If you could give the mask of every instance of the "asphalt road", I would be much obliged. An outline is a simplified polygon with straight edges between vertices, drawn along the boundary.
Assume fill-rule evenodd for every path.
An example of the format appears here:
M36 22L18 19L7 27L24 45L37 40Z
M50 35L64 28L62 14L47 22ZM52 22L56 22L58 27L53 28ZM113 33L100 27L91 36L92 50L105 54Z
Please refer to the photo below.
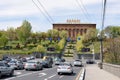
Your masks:
M3 76L1 80L75 80L79 73L81 69L81 67L73 67L74 71L74 74L71 75L67 74L58 75L57 72L57 66L52 67L54 68L44 68L43 70L37 71L31 71L19 70L15 70L14 75L13 77Z

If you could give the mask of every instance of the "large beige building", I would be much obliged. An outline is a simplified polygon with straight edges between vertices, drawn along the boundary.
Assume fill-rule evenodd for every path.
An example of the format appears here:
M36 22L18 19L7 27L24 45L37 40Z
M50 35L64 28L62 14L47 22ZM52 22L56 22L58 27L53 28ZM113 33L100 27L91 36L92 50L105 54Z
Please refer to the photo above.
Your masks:
M53 25L53 29L56 29L60 31L60 30L64 30L68 31L68 37L72 39L72 40L76 40L76 38L78 34L82 35L87 32L88 29L92 28L96 29L96 24L84 23L80 23L80 20L67 20L67 22L65 23L54 23Z

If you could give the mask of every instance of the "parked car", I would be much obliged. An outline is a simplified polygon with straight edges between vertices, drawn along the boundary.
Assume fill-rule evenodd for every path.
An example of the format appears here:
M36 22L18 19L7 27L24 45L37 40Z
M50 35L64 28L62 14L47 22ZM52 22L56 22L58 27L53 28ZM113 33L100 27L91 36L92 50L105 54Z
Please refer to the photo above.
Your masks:
M89 59L85 62L88 64L94 64L94 61L91 59Z
M53 59L50 57L48 57L42 61L43 67L48 67L48 68L52 67L53 63Z
M8 75L13 76L14 72L14 69L11 67L6 63L2 61L0 61L0 79L2 75Z
M74 66L82 66L82 61L78 59L73 62Z
M23 62L19 61L10 61L8 64L15 69L24 69L24 65Z
M63 73L68 73L73 74L73 68L71 64L72 63L67 62L63 62L65 63L62 63L58 66L57 71L58 75L62 74Z
M42 70L43 68L43 66L41 62L36 60L32 60L27 62L26 62L24 66L25 70Z

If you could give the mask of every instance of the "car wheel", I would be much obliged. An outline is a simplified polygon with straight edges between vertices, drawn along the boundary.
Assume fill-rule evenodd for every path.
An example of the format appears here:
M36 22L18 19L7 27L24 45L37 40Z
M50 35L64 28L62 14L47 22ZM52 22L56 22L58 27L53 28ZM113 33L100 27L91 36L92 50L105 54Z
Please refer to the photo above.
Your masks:
M24 69L27 71L28 71L28 69Z
M73 72L73 70L71 73L72 76Z
M0 71L0 79L2 75Z
M12 70L10 74L10 76L13 76L14 72L14 70Z
M60 75L60 72L58 72L58 75Z

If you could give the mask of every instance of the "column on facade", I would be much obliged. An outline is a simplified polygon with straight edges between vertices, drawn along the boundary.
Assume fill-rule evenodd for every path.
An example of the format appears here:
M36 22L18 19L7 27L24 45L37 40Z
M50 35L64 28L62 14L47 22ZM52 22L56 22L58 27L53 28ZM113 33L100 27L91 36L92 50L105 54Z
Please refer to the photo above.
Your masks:
M75 34L74 38L76 41L77 32L76 28L74 32Z
M71 39L71 29L69 29L69 36Z
M80 32L81 35L83 35L83 29L81 29Z
M73 29L73 40L75 36L75 29Z

